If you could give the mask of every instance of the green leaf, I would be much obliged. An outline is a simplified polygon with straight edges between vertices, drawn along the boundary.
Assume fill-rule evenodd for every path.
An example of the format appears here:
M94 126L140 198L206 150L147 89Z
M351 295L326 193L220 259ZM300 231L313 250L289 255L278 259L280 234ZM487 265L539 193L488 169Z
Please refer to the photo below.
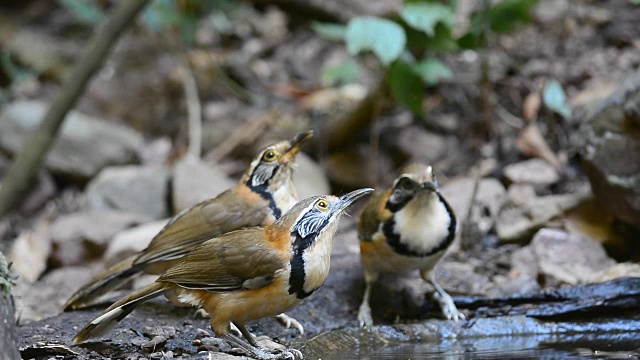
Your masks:
M90 0L58 0L58 3L68 10L82 23L88 25L94 25L102 19L104 15L104 11L96 5Z
M357 79L359 75L359 67L357 63L352 59L345 62L328 68L323 71L322 76L322 80L333 86L341 84L351 83Z
M442 4L436 3L409 3L404 6L400 14L403 20L410 26L424 32L428 35L433 37L435 35L434 28L440 22L451 28L453 25L453 21L454 13L450 8Z
M640 5L640 0L629 0L632 4L636 5Z
M421 77L423 81L429 85L433 85L437 84L440 80L445 79L449 79L453 77L453 73L450 68L443 63L438 60L434 59L428 59L413 65L413 70L417 75Z
M400 60L393 63L388 72L388 86L393 97L399 102L416 114L421 115L422 113L422 103L424 95L424 86L420 77L414 72L412 64L401 60Z
M327 23L313 22L311 27L319 36L328 40L341 41L345 39L346 28L344 25Z
M530 12L537 3L537 0L503 0L491 8L490 11L491 31L499 33L508 32L513 30L518 22L529 23L531 20Z
M405 48L406 42L406 35L401 26L389 20L372 17L359 17L350 21L347 26L345 39L348 51L353 55L357 54L362 51L370 50L374 52L383 64L387 66L401 55Z
M547 83L543 91L543 100L545 105L551 110L561 115L566 119L571 116L571 109L567 106L565 94L560 84L556 80L552 80Z

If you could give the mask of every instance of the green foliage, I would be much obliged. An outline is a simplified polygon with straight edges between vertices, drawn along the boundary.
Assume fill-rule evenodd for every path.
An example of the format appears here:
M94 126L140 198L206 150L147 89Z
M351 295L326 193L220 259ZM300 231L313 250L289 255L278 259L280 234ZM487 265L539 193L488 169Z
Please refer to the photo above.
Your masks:
M385 66L389 65L401 55L405 48L406 42L406 36L402 27L393 21L374 17L358 17L349 22L346 29L345 38L348 51L353 55L360 53L361 51L370 50L374 52L379 59Z
M546 107L562 116L566 119L571 116L571 110L566 103L566 97L564 92L560 84L555 80L547 82L547 83L543 91L543 100Z
M436 59L427 59L423 61L416 63L413 67L414 72L428 85L433 85L437 84L440 80L444 80L449 79L453 77L453 73L450 68L440 61Z
M404 6L400 14L401 18L410 26L425 33L429 36L434 37L435 35L435 26L440 22L450 28L453 26L453 22L454 14L452 9L440 3L423 3L409 3Z
M333 86L341 84L351 83L357 79L359 75L359 68L357 63L352 59L345 62L328 68L323 72L322 76L322 80Z
M59 4L65 8L73 14L78 21L86 25L94 25L98 23L105 15L103 10L99 7L91 0L57 0Z
M636 5L640 5L640 0L629 0L632 4Z
M398 60L391 65L387 73L389 90L396 100L405 106L413 112L420 115L422 114L422 102L424 95L424 87L420 78L416 74L414 70L413 64L403 60Z
M537 4L539 0L504 0L491 7L474 12L471 17L471 22L470 31L459 39L459 45L464 48L476 48L485 46L483 34L488 30L495 33L503 33L513 31L518 24L531 22L530 12Z

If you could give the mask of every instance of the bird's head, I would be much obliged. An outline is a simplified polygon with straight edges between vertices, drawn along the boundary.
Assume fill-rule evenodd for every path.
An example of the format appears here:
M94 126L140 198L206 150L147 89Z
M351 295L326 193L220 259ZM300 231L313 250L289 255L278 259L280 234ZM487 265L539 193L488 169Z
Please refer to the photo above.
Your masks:
M289 140L280 141L263 148L252 162L250 166L242 177L241 181L251 188L269 192L274 193L283 186L288 186L292 184L292 170L296 157L303 143L312 137L313 133L312 130L298 134Z
M332 236L336 229L341 216L350 204L374 190L366 187L338 197L330 195L316 196L305 199L299 202L286 214L282 218L283 223L291 222L291 232L296 238L311 242L316 240L320 235L328 231Z
M391 190L391 194L387 202L387 206L392 212L402 208L408 202L419 194L437 193L439 190L439 185L433 171L432 167L421 164L413 164L404 168L399 176L395 180Z

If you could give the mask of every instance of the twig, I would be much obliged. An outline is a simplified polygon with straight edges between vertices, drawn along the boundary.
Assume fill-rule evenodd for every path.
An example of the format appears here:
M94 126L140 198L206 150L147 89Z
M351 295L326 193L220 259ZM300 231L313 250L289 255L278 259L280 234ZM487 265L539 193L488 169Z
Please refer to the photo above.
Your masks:
M187 105L188 117L189 150L188 151L200 159L201 154L202 132L202 109L198 91L197 83L195 77L186 57L185 56L182 72L182 82Z
M24 146L13 162L6 175L0 191L0 218L12 211L28 192L46 153L55 139L59 129L67 113L75 104L85 88L88 82L101 66L112 47L123 31L132 23L135 17L150 0L129 0L117 2L117 6L110 17L95 30L87 45L86 50L65 81L61 91L53 101L38 128L28 140L23 143L29 146Z

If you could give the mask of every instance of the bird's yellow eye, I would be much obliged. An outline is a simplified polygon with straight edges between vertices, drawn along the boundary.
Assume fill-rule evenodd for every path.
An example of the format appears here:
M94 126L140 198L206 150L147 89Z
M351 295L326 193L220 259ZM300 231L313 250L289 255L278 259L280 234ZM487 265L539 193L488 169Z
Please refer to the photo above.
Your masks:
M328 209L328 204L325 199L321 199L317 201L316 206L318 209L324 211Z
M275 150L267 150L263 155L263 160L266 161L270 162L276 160L278 156L278 152Z

